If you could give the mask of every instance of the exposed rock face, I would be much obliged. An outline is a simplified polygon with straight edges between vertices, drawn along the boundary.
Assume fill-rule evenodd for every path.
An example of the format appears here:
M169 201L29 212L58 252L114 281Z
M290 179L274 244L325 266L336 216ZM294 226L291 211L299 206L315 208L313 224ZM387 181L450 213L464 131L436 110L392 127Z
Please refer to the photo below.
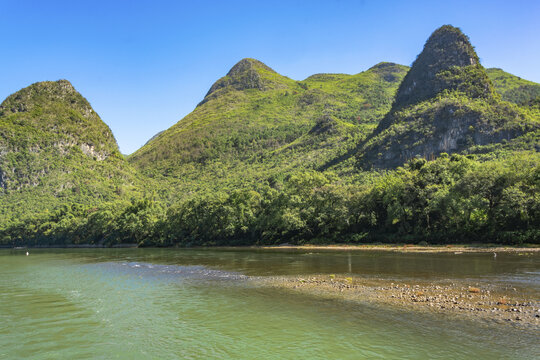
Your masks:
M419 55L401 84L396 95L394 109L418 102L433 97L444 90L453 90L458 88L461 82L459 78L459 68L469 67L480 72L478 79L469 79L479 83L481 88L486 89L486 93L470 94L472 96L490 95L490 82L479 62L478 57L469 41L468 37L458 29L449 25L445 25L435 31L426 42L423 50ZM456 75L459 79L454 79L452 75Z
M441 153L452 153L459 152L474 145L484 145L505 140L509 140L522 134L521 130L514 128L508 128L496 129L488 123L481 122L482 114L471 111L462 112L462 108L458 105L451 102L434 110L429 116L430 121L425 123L420 127L409 127L403 125L404 130L392 139L391 132L397 129L391 128L379 134L377 139L380 143L372 147L367 147L362 159L365 168L393 168L401 165L411 158L420 157L430 160L435 158ZM425 117L426 113L418 113L411 116L411 119L403 119L412 123L416 121L415 117Z
M83 143L80 146L81 151L86 155L95 159L99 161L102 161L107 158L108 154L102 152L96 151L95 146L90 144Z
M5 189L7 185L6 184L7 179L5 177L4 173L1 168L0 171L0 187L1 189Z
M523 119L523 115L514 108L499 100L495 94L493 86L468 39L459 29L446 25L434 32L427 41L422 52L418 57L398 89L394 103L391 109L368 140L364 143L359 153L359 165L365 169L374 168L391 168L401 165L409 159L418 156L431 159L442 153L460 152L474 145L483 145L513 138L522 134L527 128L517 123L516 119Z

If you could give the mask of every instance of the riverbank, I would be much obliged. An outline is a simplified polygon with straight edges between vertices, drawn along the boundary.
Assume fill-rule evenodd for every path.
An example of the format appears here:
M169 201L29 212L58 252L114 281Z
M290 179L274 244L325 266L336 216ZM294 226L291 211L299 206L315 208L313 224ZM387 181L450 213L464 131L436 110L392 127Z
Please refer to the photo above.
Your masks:
M540 252L540 246L531 244L520 246L502 246L494 244L481 244L437 245L428 245L424 246L409 244L360 244L356 245L344 244L314 245L296 245L285 244L273 246L263 246L257 247L263 249L284 249L307 250L355 250L378 251L410 252L431 253L463 253L468 252L472 253L489 252Z
M304 277L274 277L262 280L265 285L301 293L356 302L369 303L376 305L389 306L407 311L425 311L469 318L475 320L511 324L518 327L540 331L540 300L523 290L507 286L484 283L472 283L450 280L433 282L375 279L368 279L360 277L347 277L336 275L319 275Z
M111 246L107 246L100 244L76 244L54 245L38 245L20 246L4 245L0 245L0 249L12 249L16 250L33 249L94 249L120 248L138 248L138 244L131 244L128 243L124 244L115 244Z
M279 245L245 246L207 246L185 247L191 249L224 249L239 250L246 249L250 250L255 249L280 249L303 250L329 250L352 251L356 250L363 251L382 251L405 252L430 253L475 253L490 252L494 253L503 252L518 252L522 253L531 252L540 252L540 246L533 244L527 244L519 246L502 246L495 244L470 244L448 245L429 245L423 246L411 244L338 244L316 245L307 244L303 245L283 244ZM22 246L0 245L1 249L56 249L103 248L141 248L137 244L131 243L129 244L115 244L111 246L107 246L100 244L76 244L54 245L38 245ZM184 248L182 247L170 246L172 247L141 247L150 249L155 248L165 249L170 248Z

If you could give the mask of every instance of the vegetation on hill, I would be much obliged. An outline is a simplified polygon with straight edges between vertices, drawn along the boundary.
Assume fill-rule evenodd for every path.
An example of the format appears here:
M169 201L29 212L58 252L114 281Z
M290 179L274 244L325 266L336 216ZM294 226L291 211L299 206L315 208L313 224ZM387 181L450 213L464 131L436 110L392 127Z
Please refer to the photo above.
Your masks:
M425 44L424 48L405 77L398 90L391 110L380 123L369 139L363 143L358 156L360 165L365 169L376 168L391 168L401 165L411 158L418 157L432 159L443 153L463 152L474 146L491 144L509 140L540 128L540 114L530 108L523 107L501 100L486 72L479 62L476 54L467 37L459 29L446 25L434 32ZM503 94L507 93L500 87Z
M467 37L457 28L445 25L433 33L412 67L383 62L359 74L315 74L300 82L281 75L259 61L244 58L212 86L195 110L170 128L159 133L126 160L119 152L113 135L84 98L66 81L36 83L8 97L0 107L0 245L135 244L152 246L239 245L294 243L365 242L419 242L438 243L495 242L507 244L540 243L540 126L539 85L496 69L483 69Z
M116 142L111 131L93 110L87 100L82 97L67 80L36 83L9 96L0 106L0 219L0 229L27 217L34 217L43 212L53 211L65 204L77 203L95 206L104 202L121 198L122 194L133 192L136 185L136 174L119 152Z
M0 243L16 246L44 244L104 244L135 243L142 246L251 245L294 243L420 242L453 244L467 242L482 242L512 244L533 243L540 244L540 180L540 158L537 152L518 152L502 160L479 161L462 155L444 155L433 161L414 159L398 169L360 183L344 184L336 173L311 171L299 172L289 178L280 187L263 186L257 190L243 189L206 193L181 201L166 209L161 202L150 199L133 200L130 204L105 204L98 208L69 206L40 218L35 218L0 232Z
M358 75L332 74L320 74L312 76L303 81L295 81L278 74L260 62L252 59L244 59L234 66L228 74L214 84L205 98L194 111L170 128L161 133L128 158L130 163L144 174L165 184L157 193L170 202L202 192L252 187L256 187L260 184L272 184L299 170L317 169L352 149L375 128L377 123L390 108L394 94L407 69L403 66L389 63L381 63ZM352 169L354 164L350 162L339 165L344 169Z
M489 77L498 93L501 94L503 100L522 105L529 105L532 101L540 99L540 84L529 81L503 71L502 69L496 68L491 68L486 70Z

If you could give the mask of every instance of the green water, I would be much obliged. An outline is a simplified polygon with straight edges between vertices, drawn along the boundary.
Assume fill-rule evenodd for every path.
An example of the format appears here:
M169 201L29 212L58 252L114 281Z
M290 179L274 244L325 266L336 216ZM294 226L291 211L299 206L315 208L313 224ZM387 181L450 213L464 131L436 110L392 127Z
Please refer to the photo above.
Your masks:
M409 313L388 308L331 300L254 285L249 276L263 276L338 273L374 277L433 281L455 279L477 282L499 283L527 291L538 300L540 292L540 259L539 255L494 254L405 254L382 252L320 252L272 250L129 249L31 250L28 257L22 251L0 249L0 359L437 359L540 359L539 333L512 327L459 320L445 315Z

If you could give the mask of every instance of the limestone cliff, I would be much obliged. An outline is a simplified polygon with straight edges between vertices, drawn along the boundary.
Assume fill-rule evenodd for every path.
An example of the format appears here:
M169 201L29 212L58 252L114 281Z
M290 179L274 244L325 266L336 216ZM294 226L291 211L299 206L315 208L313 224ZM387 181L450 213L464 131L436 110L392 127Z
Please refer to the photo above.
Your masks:
M360 166L365 169L376 168L391 168L401 165L412 157L435 158L441 153L461 152L475 145L483 145L511 139L528 131L538 128L538 119L531 118L530 114L513 104L501 101L467 37L457 28L447 25L438 29L430 36L423 49L400 85L390 112L385 116L371 136L362 144L358 158Z

